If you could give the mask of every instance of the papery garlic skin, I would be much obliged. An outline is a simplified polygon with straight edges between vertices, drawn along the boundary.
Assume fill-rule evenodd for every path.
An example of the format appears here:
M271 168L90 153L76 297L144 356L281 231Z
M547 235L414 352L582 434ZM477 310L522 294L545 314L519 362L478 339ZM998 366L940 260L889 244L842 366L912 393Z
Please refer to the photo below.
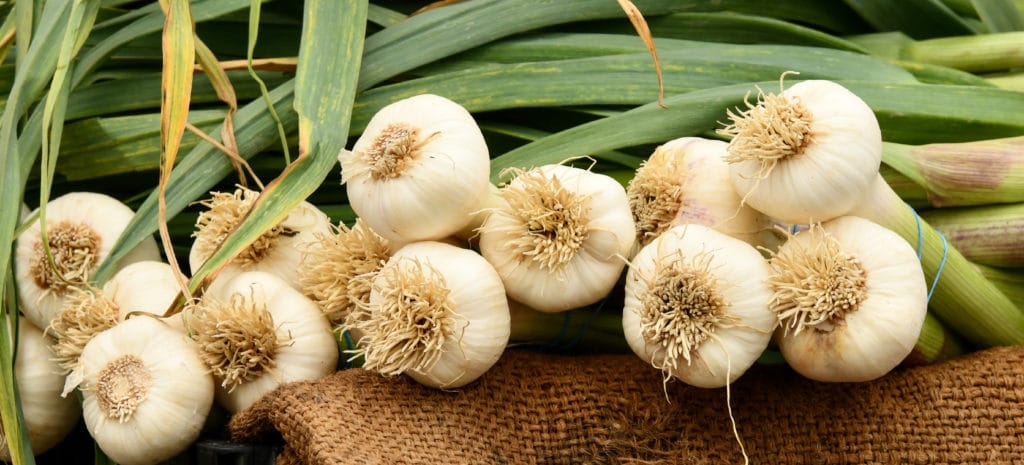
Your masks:
M73 397L61 398L64 382L64 376L60 374L60 368L50 360L51 354L41 331L22 316L19 320L17 357L14 368L22 411L32 451L36 455L43 453L62 441L73 429L82 413L77 400ZM4 441L0 439L0 461L7 462L12 459ZM0 438L3 431L0 426Z
M216 279L203 299L213 298L226 303L236 294L256 302L270 313L275 334L279 345L273 353L274 367L271 371L255 373L253 378L230 388L225 386L222 379L217 379L216 400L231 413L242 411L264 395L283 383L319 379L335 371L338 359L338 347L328 320L316 304L276 276L265 272L244 272L226 280ZM187 328L194 330L194 314L186 313L184 319ZM192 335L202 349L208 335Z
M103 287L103 292L118 305L119 318L123 320L128 318L131 313L142 312L162 316L169 309L182 290L172 268L168 263L157 261L140 261L127 266L118 271ZM176 329L184 331L180 313L163 319L167 324Z
M386 371L385 374L405 373L422 384L446 389L461 387L477 379L498 361L508 342L511 328L509 305L500 277L487 261L473 251L438 242L427 241L409 244L396 252L375 278L368 305L370 319L361 325L364 337L357 342L367 359L364 367ZM381 305L396 304L393 299L403 297L424 298L414 292L424 286L418 278L435 278L444 287L446 309L444 316L430 319L432 325L448 324L448 328L435 328L450 333L442 340L428 338L416 340L388 330L402 328L409 331L413 328L392 321L381 321L386 317L414 319L427 317L410 313L382 315ZM397 361L391 366L390 359L398 353L389 351L397 347L413 347L410 352L401 353L406 359L419 358L428 366L403 368L421 363ZM411 290L395 289L392 285L396 275L404 275L401 279L412 283ZM432 357L422 353L424 347L437 347L436 361L429 361ZM394 368L395 372L388 371L388 367Z
M217 277L228 279L246 271L261 271L273 274L284 280L293 288L301 289L297 270L302 260L302 250L316 242L316 234L331 234L331 219L313 204L304 201L296 205L281 222L258 239L221 269ZM239 189L234 194L215 193L214 198L203 204L211 208L206 212L202 213L189 256L190 273L196 273L225 238L223 229L230 229L223 226L232 226L242 219L240 213L247 212L255 202L259 194L254 191ZM239 202L238 210L227 215L220 213L219 204L222 199L232 203ZM214 227L203 227L204 220L220 223ZM208 220L202 217L203 213L208 215Z
M97 193L73 192L54 199L48 203L46 212L47 230L55 260L59 261L56 249L61 248L60 243L74 242L83 247L76 248L89 264L84 276L64 276L75 285L84 284L99 265L110 253L115 243L134 215L131 209L112 197ZM23 313L37 327L45 329L64 303L66 284L47 277L45 282L39 280L40 266L48 264L45 260L40 260L42 247L40 233L40 224L38 219L18 237L15 246L15 273ZM148 237L128 253L118 264L119 268L142 260L160 260L160 253L154 238Z
M746 131L730 127L722 132L735 136L729 144L731 176L736 190L750 206L783 222L802 224L825 221L849 212L865 194L876 176L881 163L882 143L880 127L870 107L857 96L837 83L824 80L809 80L795 84L778 95L762 96L760 108L778 109L785 106L787 110L752 111L774 130ZM759 155L777 157L766 174L766 159L748 159Z
M471 114L455 102L437 95L422 94L395 102L380 109L373 117L350 151L342 151L339 157L343 179L352 208L371 228L383 237L398 244L427 240L437 240L454 234L470 222L473 214L480 210L488 196L490 169L489 151L482 134Z
M96 336L86 345L76 369L68 378L68 392L79 382L83 397L83 415L90 434L107 456L121 465L152 465L168 459L187 449L198 437L213 402L214 382L206 366L202 363L194 346L182 333L151 317L141 316L132 318Z
M623 329L628 344L641 359L690 385L706 388L722 387L733 382L749 368L767 347L776 323L775 315L768 309L769 291L764 281L768 274L768 266L758 251L748 244L702 225L691 224L673 227L646 246L634 257L627 272L623 316ZM703 280L689 296L685 288L667 288L659 294L653 284L667 277L661 273L674 262ZM649 296L656 296L659 304L664 306L658 326L663 331L650 338L653 333L645 332L644 325L655 326L655 321L644 321L645 302L649 302ZM686 307L684 301L699 292L699 298L708 297L715 299L715 305ZM689 344L663 330L672 326L684 328L681 334L690 335ZM710 336L702 336L701 328L688 326L690 321L705 329ZM713 308L713 319L704 320L708 308ZM669 310L677 312L673 318L664 314Z
M638 234L634 249L638 250L671 226L683 224L699 224L707 226L754 245L760 245L762 232L770 228L768 217L744 204L733 187L728 164L725 160L728 144L722 141L693 137L685 137L672 140L658 147L637 171L627 190Z
M636 236L631 212L624 188L611 177L581 169L558 165L546 165L520 174L505 187L503 194L509 206L494 210L480 229L480 251L501 276L509 297L539 311L556 312L582 307L596 302L607 295L618 280ZM545 200L529 199L530 211L521 210L518 205L534 194L539 183L546 184L541 195L550 196L549 186L558 186L559 195L566 198ZM533 224L540 218L564 218L557 231L546 229L551 225ZM574 211L565 201L578 207Z
M913 248L894 232L860 217L844 216L822 224L819 228L837 241L842 254L860 269L864 282L855 308L838 311L834 318L815 324L799 324L794 318L782 319L775 337L781 352L791 367L803 376L820 381L847 382L868 381L882 376L901 363L913 349L920 334L927 309L927 285L919 261ZM773 262L795 250L814 250L822 240L821 230L801 231L780 248ZM773 264L772 282L778 287L791 286L795 278L779 279L778 264ZM775 307L786 308L786 303L773 300Z

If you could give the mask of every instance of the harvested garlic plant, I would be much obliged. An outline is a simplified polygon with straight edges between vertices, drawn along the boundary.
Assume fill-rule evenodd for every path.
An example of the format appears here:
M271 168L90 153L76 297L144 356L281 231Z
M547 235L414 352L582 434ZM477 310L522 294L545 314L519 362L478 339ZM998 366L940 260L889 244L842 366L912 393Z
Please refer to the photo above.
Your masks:
M42 332L22 317L18 324L18 344L14 372L26 428L33 453L38 455L50 449L64 439L77 423L81 413L77 399L61 397L64 379L55 363L50 360L50 352ZM4 441L0 438L0 463L11 461L10 453ZM3 429L0 425L0 437L3 438Z
M521 173L505 187L502 194L508 205L494 210L480 229L480 250L501 276L509 297L539 311L558 312L589 305L606 296L618 280L636 235L628 200L624 188L611 177L576 168L558 165L547 165Z
M201 358L212 371L217 381L216 397L219 403L232 412L241 411L281 383L317 379L335 371L338 358L338 350L329 322L316 304L273 274L262 272L245 272L228 279L217 278L198 303L184 314L184 322L190 336L198 345Z
M771 259L771 272L768 283L772 291L771 307L781 322L775 337L783 355L792 368L806 377L821 381L866 381L880 377L898 365L912 350L920 333L927 308L927 292L925 280L916 252L899 236L887 229L863 218L847 216L838 218L792 236Z
M180 288L170 265L162 262L152 261L140 261L122 268L100 289L87 286L70 290L64 305L51 323L46 333L54 339L52 349L57 363L66 374L74 368L86 344L97 334L113 327L136 311L161 316L171 305L178 294ZM164 319L170 326L183 331L180 314Z
M373 117L351 151L342 151L339 157L343 179L352 208L371 228L383 237L398 244L424 240L440 240L457 232L472 220L473 214L480 210L488 196L490 169L489 152L482 134L471 114L455 102L436 95L423 94L395 102L379 110Z
M466 385L479 377L497 361L504 350L510 335L510 312L501 279L488 262L473 251L438 242L417 242L399 249L373 280L369 301L365 303L367 318L356 321L356 327L363 336L357 341L357 352L365 356L364 368L392 376L404 373L421 383L431 387L454 388Z
M637 232L637 242L634 247L638 250L670 227L681 224L699 224L707 226L756 246L761 243L760 236L763 231L770 230L768 218L750 207L742 204L742 200L733 187L729 172L729 165L725 160L728 144L722 141L690 137L683 137L663 144L642 164L629 184L627 193Z
M315 240L315 234L329 234L331 224L328 216L309 202L300 202L283 221L265 232L224 267L219 275L226 279L245 271L264 271L278 276L294 288L299 289L297 272L302 256L301 249ZM189 254L189 264L192 273L196 273L226 238L242 221L258 199L260 193L239 187L233 193L213 192L211 198L199 203L209 209L199 214L194 235L195 240Z
M882 154L882 141L879 125L870 107L857 96L837 83L823 80L811 80L798 83L778 94L759 94L757 105L747 104L748 109L739 113L729 112L731 124L719 132L733 137L727 149L733 183L746 204L780 221L799 224L824 221L847 213L857 204L871 185L879 170Z
M142 316L132 318L95 336L86 346L74 371L69 375L65 390L66 395L79 386L83 396L83 415L90 434L107 456L121 465L152 465L170 458L185 450L198 436L212 405L214 394L213 379L200 359L195 347L182 333L151 317Z
M636 354L664 372L666 379L673 376L691 385L708 388L726 386L746 371L767 347L777 320L768 307L769 292L765 280L768 274L768 265L758 251L751 245L704 226L691 224L672 227L646 246L634 257L626 277L625 298L622 323L627 342Z
M48 247L53 260L51 265L40 235L40 223L38 219L17 238L15 261L16 279L23 313L37 327L46 328L62 307L69 288L85 285L99 264L109 255L114 244L135 213L130 208L112 197L96 193L77 192L64 195L49 202L46 209ZM141 260L160 260L159 250L154 238L146 238L119 262L119 268Z
M357 219L351 230L342 223L333 234L316 234L316 241L308 246L304 251L302 263L298 270L298 277L302 292L318 304L333 326L345 324L350 316L358 312L358 302L367 302L370 292L369 280L356 278L379 271L391 256L390 243L370 229L361 219Z

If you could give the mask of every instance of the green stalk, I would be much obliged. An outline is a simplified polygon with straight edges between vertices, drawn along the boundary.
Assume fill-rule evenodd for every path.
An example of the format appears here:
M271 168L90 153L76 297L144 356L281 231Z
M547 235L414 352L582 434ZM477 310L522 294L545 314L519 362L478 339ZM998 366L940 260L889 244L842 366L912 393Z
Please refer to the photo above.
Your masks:
M884 143L883 162L927 190L930 205L938 207L978 205L996 203L1024 202L1024 136L971 142L931 144L915 146L892 143Z
M991 84L1002 89L1024 92L1024 72L1017 71L1019 72L1004 73L991 75L987 75L984 79Z
M601 353L628 353L630 349L622 332L622 322L621 303L616 306L610 303L604 308L598 308L596 304L590 307L555 313L540 312L510 301L511 323L510 345L520 345L562 351L583 351Z
M923 242L921 246L923 270L928 284L936 283L928 308L952 330L978 346L987 347L999 345L1024 345L1024 313L952 246L946 247L942 238L927 222L918 219L913 210L885 183L880 174L863 201L849 214L867 218L892 230L902 237L913 247L918 248L919 227ZM941 270L941 278L936 282L936 276Z
M928 198L928 192L916 182L890 166L883 164L880 168L880 173L890 187L906 202L917 208L925 207L929 205Z
M1024 310L1024 268L1012 269L998 268L982 265L975 265L981 274L998 288L1013 302L1021 309Z
M959 208L939 209L922 212L921 216L936 229L946 235L952 245L969 260L976 263L993 266L1010 267L1024 266L1024 203Z
M972 72L999 71L1012 69L1024 66L1024 47L1020 46L1024 38L1024 32L1017 31L965 36L943 37L916 41L899 32L891 32L853 36L845 38L877 56L892 59L910 61L942 66Z
M907 365L920 365L933 363L957 357L966 353L965 347L958 337L950 331L931 313L927 313L923 324L921 333L913 350L903 363Z
M3 283L8 289L3 301L0 301L0 379L4 380L0 385L0 441L4 441L14 465L34 465L35 461L31 448L20 402L14 370L16 357L18 317L13 276L9 275Z

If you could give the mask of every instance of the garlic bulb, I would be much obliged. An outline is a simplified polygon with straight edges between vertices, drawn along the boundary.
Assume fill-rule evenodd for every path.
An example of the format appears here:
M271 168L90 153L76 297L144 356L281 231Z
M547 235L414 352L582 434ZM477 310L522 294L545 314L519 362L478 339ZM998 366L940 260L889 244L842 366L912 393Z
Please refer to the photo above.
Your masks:
M94 337L86 346L74 371L69 375L65 390L67 394L78 385L83 395L83 415L90 434L107 456L122 465L147 465L159 463L185 450L198 436L213 403L213 380L200 359L195 347L182 333L151 317L141 316L132 318Z
M769 291L765 283L768 273L768 265L757 250L748 244L702 225L691 224L672 227L642 249L634 258L627 273L622 323L627 342L637 355L665 373L666 378L673 376L691 385L708 388L725 386L735 380L750 367L767 347L776 324L776 317L768 308Z
M299 289L298 270L302 256L301 250L315 241L316 234L330 234L331 220L321 211L309 202L300 202L282 222L267 231L229 262L218 275L226 279L245 271L264 271L278 276L294 288ZM239 187L234 193L213 192L212 198L200 203L209 209L199 214L196 225L195 240L189 254L189 265L193 275L204 264L218 247L246 216L259 197L258 192Z
M363 335L357 342L357 351L365 357L364 367L390 376L405 373L419 382L432 387L455 388L466 385L479 377L498 360L508 341L510 332L510 312L501 279L488 262L473 251L438 242L420 242L410 244L397 251L373 280L370 298L366 304L368 317L355 324Z
M798 83L778 94L759 95L757 105L747 104L748 109L738 113L728 112L732 123L719 132L733 137L728 147L728 157L734 186L745 202L759 211L784 222L802 224L825 221L849 212L859 201L871 185L881 165L882 141L879 125L870 107L857 96L837 83L823 80L810 80Z
M742 199L734 190L730 176L728 164L725 160L728 144L722 141L691 137L683 137L663 144L642 164L629 184L627 193L637 232L637 242L634 247L638 249L672 226L682 224L699 224L707 226L754 245L761 244L761 233L770 229L768 218L752 208L742 204Z
M65 380L55 363L49 360L50 352L42 332L23 318L19 318L17 357L14 368L22 411L32 451L36 455L43 453L59 443L68 435L77 423L81 413L77 399L60 397ZM3 429L0 425L0 462L8 462L12 459L3 439Z
M442 239L455 233L472 220L472 214L480 210L488 195L490 170L489 152L482 134L469 112L455 102L436 95L423 94L395 102L379 110L373 117L351 151L342 151L339 157L343 179L352 208L371 228L383 237L397 243Z
M100 289L89 287L71 289L60 311L52 321L46 333L54 339L52 348L56 361L66 374L76 366L78 359L87 343L96 335L115 326L135 312L142 312L161 316L172 305L180 289L170 264L154 261L140 261L122 268ZM183 331L180 314L164 319L171 327Z
M219 403L232 412L244 410L260 397L284 382L318 379L335 371L338 359L337 345L328 321L317 305L275 275L263 272L244 272L226 280L217 278L196 306L184 314L184 322L192 339L198 343L201 358L212 371L217 381L216 397Z
M821 381L866 381L880 377L898 365L912 350L920 333L927 308L927 289L920 263L913 248L892 231L860 217L844 216L801 232L790 238L772 258L769 285L772 291L770 306L781 322L775 338L783 355L792 368L806 377Z
M317 304L334 326L346 323L350 315L358 312L357 302L367 302L370 292L369 279L356 279L377 272L382 268L391 255L390 242L375 233L361 219L357 219L351 230L342 223L333 234L316 234L316 240L304 250L302 264L297 270L302 292Z
M607 295L619 278L636 234L625 190L619 183L610 177L581 169L558 165L546 165L520 174L503 189L503 196L508 205L494 210L480 229L480 251L500 274L509 297L539 311L556 312L584 306L596 302Z
M16 279L23 313L37 327L46 328L62 306L69 287L86 285L90 276L107 256L134 214L132 210L116 199L102 194L82 192L77 192L64 195L47 203L46 218L49 247L56 269L51 266L42 243L38 219L17 238L15 256ZM147 238L126 255L117 266L122 267L137 261L161 259L155 239Z

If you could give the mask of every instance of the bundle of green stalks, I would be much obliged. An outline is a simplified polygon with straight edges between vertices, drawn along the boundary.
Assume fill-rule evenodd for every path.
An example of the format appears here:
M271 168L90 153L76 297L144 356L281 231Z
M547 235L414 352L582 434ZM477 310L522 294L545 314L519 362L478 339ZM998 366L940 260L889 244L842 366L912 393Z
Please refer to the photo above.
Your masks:
M746 95L777 88L780 74L795 70L786 85L809 79L835 80L865 101L877 117L885 144L881 177L892 192L870 200L862 214L896 232L921 253L921 264L933 292L923 330L908 363L931 363L984 347L1024 344L1024 56L1018 46L1024 34L1024 4L1020 0L978 1L955 0L810 2L805 0L753 1L473 0L445 2L330 0L160 0L0 0L0 337L0 440L15 465L33 464L42 450L33 449L16 378L18 315L24 309L14 251L15 239L40 241L39 281L102 288L139 245L155 239L179 278L179 296L165 314L180 312L192 298L199 298L221 268L279 224L297 204L308 200L337 223L353 224L355 216L340 180L338 153L351 146L378 109L424 92L443 96L466 108L481 126L491 157L491 183L502 186L509 172L563 162L612 176L625 185L658 145L685 136L717 137L729 110L743 107ZM25 214L68 192L107 193L135 212L117 239L109 239L72 269L57 267L59 237L21 235L36 220L46 224L47 210ZM624 350L621 300L611 298L573 313L523 316L514 322L512 342L552 350ZM238 184L261 192L243 219L192 274L186 260L201 202L211 191L232 192ZM96 447L96 463L108 463L104 452Z

